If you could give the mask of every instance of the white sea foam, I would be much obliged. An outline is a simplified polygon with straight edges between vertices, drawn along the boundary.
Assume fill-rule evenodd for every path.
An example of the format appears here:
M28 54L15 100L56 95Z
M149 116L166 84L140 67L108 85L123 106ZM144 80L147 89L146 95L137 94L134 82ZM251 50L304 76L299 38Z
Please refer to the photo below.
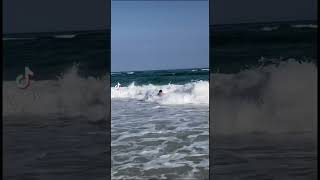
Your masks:
M208 173L209 164L208 159L209 144L208 121L208 108L200 106L174 106L160 105L156 102L139 101L135 99L118 99L112 101L112 169L112 178L117 179L204 179Z
M27 37L15 38L11 38L7 37L9 38L3 37L2 40L5 41L21 40L32 40L36 38L33 37Z
M267 132L310 131L317 132L317 66L312 62L300 62L294 59L276 64L272 64L267 66L251 68L234 74L214 74L209 79L213 79L212 86L213 108L214 110L210 112L212 117L215 121L215 127L216 132L227 133L260 131Z
M290 27L297 28L316 28L314 29L318 28L318 25L316 24L296 24L298 25L293 25Z
M57 38L66 39L70 39L76 37L76 34L64 34L60 35L56 35L53 37Z
M121 74L121 72L111 72L111 75L114 75Z
M162 104L169 104L174 105L185 104L208 105L209 101L209 81L196 81L198 82L193 82L182 85L168 84L170 85L155 85L151 84L147 85L137 86L133 83L126 87L122 87L118 89L113 87L112 86L111 93L111 99L133 99L142 100L150 102L156 102ZM163 96L159 97L157 94L160 89L165 93Z
M264 131L270 132L277 131L316 131L317 123L317 66L312 62L300 62L297 60L292 59L288 61L261 67L256 67L244 70L238 73L231 74L213 73L211 79L212 97L213 101L211 115L215 121L215 130L221 132ZM16 87L15 81L9 81L3 82L3 115L26 113L48 115L46 114L57 113L68 115L76 115L93 116L95 120L105 116L104 111L107 102L106 98L107 88L105 79L86 78L82 78L76 73L76 68L73 68L58 79L54 80L38 81L33 81L28 89L22 90ZM173 84L160 86L158 85L147 85L137 86L133 83L127 87L122 87L118 90L111 88L111 96L112 100L127 100L134 99L143 102L150 102L155 103L152 109L160 110L162 105L183 105L187 104L208 106L209 102L209 83L206 81L198 81L180 85ZM161 88L166 95L159 97L156 94Z
M264 27L260 29L263 31L273 31L278 29L280 27L276 26L272 26L274 27Z
M96 79L92 77L86 78L81 78L77 72L77 66L73 66L72 68L55 80L32 81L28 89L22 90L17 87L15 81L7 81L3 83L3 111L4 115L18 115L22 114L24 115L28 114L39 115L60 114L66 116L86 116L93 120L100 120L105 117L105 109L107 101L105 80L101 79Z

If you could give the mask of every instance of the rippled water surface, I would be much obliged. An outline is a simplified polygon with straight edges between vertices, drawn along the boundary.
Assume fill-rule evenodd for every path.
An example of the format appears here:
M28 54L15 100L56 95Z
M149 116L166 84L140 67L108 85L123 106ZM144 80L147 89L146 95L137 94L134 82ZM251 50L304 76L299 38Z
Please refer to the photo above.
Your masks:
M187 179L208 179L209 158L208 151L209 142L208 123L209 116L208 106L182 105L161 105L157 103L134 100L116 100L112 99L112 173L113 179L139 179L144 178L148 179L152 178L159 179Z

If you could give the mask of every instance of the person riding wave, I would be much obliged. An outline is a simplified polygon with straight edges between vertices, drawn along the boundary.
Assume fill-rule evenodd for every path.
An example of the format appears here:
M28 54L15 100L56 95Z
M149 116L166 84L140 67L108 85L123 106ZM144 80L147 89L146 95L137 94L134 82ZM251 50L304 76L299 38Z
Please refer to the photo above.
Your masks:
M162 90L159 90L159 91L157 95L159 96L163 96L164 94Z

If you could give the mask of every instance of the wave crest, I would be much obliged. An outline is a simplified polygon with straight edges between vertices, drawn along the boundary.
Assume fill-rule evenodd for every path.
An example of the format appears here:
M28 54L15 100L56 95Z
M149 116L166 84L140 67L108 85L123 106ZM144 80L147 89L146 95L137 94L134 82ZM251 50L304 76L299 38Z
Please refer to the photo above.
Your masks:
M91 77L87 78L81 78L78 74L78 68L75 64L72 68L56 80L32 81L28 89L22 90L17 87L15 81L7 81L3 83L3 111L4 115L26 115L24 114L41 115L58 114L58 115L71 117L78 116L82 116L94 121L97 121L106 118L106 111L105 109L107 101L105 80L102 78L95 78Z
M302 62L292 59L287 61L248 69L233 74L211 73L210 81L212 90L210 96L212 101L210 115L216 132L225 133L261 131L271 132L288 131L308 131L317 132L317 65L313 62ZM36 81L31 82L30 88L26 90L22 90L16 87L15 81L7 81L3 83L3 114L6 115L24 113L47 115L52 113L56 113L68 116L81 116L88 117L93 120L98 120L109 116L105 108L108 102L107 95L110 90L104 78L81 78L77 72L77 67L73 67L66 73L56 80ZM133 83L126 87L122 87L118 90L111 86L111 96L112 100L119 99L133 99L162 104L173 105L182 105L187 104L208 106L209 102L209 81L197 81L181 85L174 84L162 85L147 85L137 86ZM161 88L166 95L158 98L157 93Z
M198 81L196 82L192 82L182 85L173 84L163 85L155 85L151 84L147 85L137 86L133 83L126 87L122 87L118 89L119 88L112 87L111 92L111 99L131 99L142 100L150 102L154 102L162 104L173 105L185 104L204 105L208 105L209 101L209 81ZM162 90L166 94L161 97L157 96L158 90Z
M244 70L235 74L212 74L210 78L214 80L209 88L213 88L212 100L213 104L213 111L210 111L210 116L213 120L214 128L218 133L232 133L251 132L255 131L262 132L285 132L289 131L294 132L317 132L317 66L312 62L300 62L294 59L291 59L287 61L261 67Z
M317 29L318 27L318 25L316 24L299 24L295 25L292 25L293 28L312 28Z

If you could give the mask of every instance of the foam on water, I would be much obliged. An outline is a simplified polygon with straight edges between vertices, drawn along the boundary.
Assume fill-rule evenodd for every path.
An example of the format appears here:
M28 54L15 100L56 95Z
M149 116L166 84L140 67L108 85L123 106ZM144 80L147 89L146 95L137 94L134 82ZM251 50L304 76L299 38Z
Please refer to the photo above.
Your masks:
M259 67L253 67L234 74L227 74L217 73L212 75L210 79L213 79L212 86L213 107L212 116L215 121L215 126L216 132L225 133L250 132L254 131L269 132L299 132L308 131L317 132L317 65L313 62L300 62L294 59Z
M208 157L209 149L209 111L208 107L209 103L209 81L193 81L191 76L189 82L184 84L170 84L165 85L151 84L137 85L133 82L127 86L115 87L111 87L112 109L112 179L118 179L196 179L203 180L208 179L208 175L209 161ZM163 96L156 95L160 89L165 93ZM196 70L187 70L195 73Z
M76 34L64 34L60 35L56 35L53 37L57 38L66 39L70 39L76 37Z
M275 26L271 27L267 26L260 29L263 31L273 31L279 29L279 26Z
M271 132L278 131L316 131L317 123L317 65L313 62L301 62L295 59L291 59L287 61L260 67L253 67L234 74L213 73L211 78L213 91L212 98L214 99L212 116L216 119L215 126L217 126L216 130L222 133L231 132L253 131L255 130ZM7 81L3 82L3 114L8 115L13 114L17 115L26 113L33 114L47 115L56 113L70 116L79 115L90 116L97 120L105 116L104 109L107 102L105 93L107 88L104 78L83 78L78 75L76 66L71 69L55 80L33 81L28 89L24 90L19 89L14 81ZM175 84L161 85L145 85L137 86L133 83L126 87L121 87L119 91L112 87L111 92L112 100L138 100L142 102L156 103L151 109L159 109L163 105L185 106L184 105L208 106L209 96L209 83L206 81L197 81L179 85ZM160 98L156 95L160 88L167 94ZM229 126L233 123L233 127Z
M317 29L318 27L318 25L316 24L299 24L295 25L292 25L293 28L312 28Z
M175 84L161 85L143 85L137 86L133 83L126 87L121 87L119 91L111 87L112 107L112 136L113 168L113 175L120 179L145 176L152 177L156 173L161 178L164 171L173 176L186 177L192 176L197 177L202 172L206 172L208 161L208 121L209 85L208 81L197 81L179 85ZM213 73L211 79L213 93L210 97L214 99L212 115L216 132L223 133L237 133L257 131L268 132L282 132L311 131L317 134L317 65L313 62L303 62L293 59L281 62L272 60L273 64L250 68L231 74ZM79 76L76 65L55 80L33 81L28 89L22 90L16 87L16 82L12 81L3 82L3 112L5 116L12 115L38 114L47 116L51 114L61 114L65 116L84 116L94 120L106 118L105 109L107 101L106 96L106 82L104 78L84 78ZM167 94L161 97L156 96L160 88ZM165 169L168 166L172 168Z
M148 179L152 178L161 179L173 179L180 178L201 179L207 179L209 165L208 160L208 151L209 139L208 126L208 106L200 106L160 105L156 102L142 101L135 99L113 99L112 104L112 175L114 179Z
M51 114L59 114L65 116L84 116L94 120L100 120L105 118L105 109L107 101L106 98L106 87L104 78L95 78L91 77L87 78L81 78L78 74L78 69L76 65L70 69L55 80L32 81L28 89L22 90L18 88L15 81L7 81L3 83L3 111L4 115L24 115L28 114L39 115L43 115L47 116Z
M25 37L17 38L3 37L2 40L5 41L22 40L20 41L25 40L33 40L36 38L32 37Z
M185 104L204 105L208 105L209 101L209 81L195 81L197 82L192 82L182 85L169 84L167 85L155 85L151 84L147 85L137 86L132 82L128 87L124 87L118 88L112 87L111 92L111 99L134 99L146 101L151 102L156 102L160 104L165 104L178 105ZM157 94L160 89L166 94L160 97Z

